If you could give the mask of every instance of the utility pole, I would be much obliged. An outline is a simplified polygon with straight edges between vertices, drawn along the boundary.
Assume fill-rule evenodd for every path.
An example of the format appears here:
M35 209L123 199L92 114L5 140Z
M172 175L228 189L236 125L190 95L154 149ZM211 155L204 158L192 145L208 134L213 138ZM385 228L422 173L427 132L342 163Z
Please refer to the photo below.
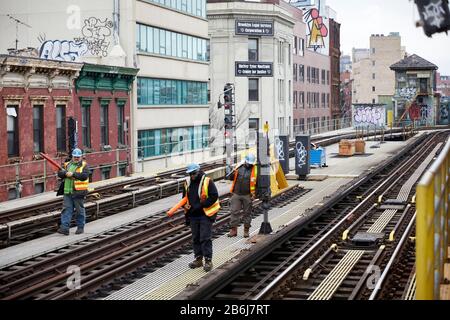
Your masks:
M16 23L16 33L15 46L15 50L18 50L18 41L19 43L18 36L19 24L23 25L29 28L33 28L31 26L12 16L8 14L7 13L7 17L8 17Z
M270 223L268 217L268 211L270 207L271 190L270 185L271 164L270 160L269 135L269 130L270 130L268 122L266 122L263 127L263 134L258 131L257 148L257 157L258 175L257 192L258 196L262 201L262 207L264 218L260 228L259 234L265 235L269 234L273 231Z

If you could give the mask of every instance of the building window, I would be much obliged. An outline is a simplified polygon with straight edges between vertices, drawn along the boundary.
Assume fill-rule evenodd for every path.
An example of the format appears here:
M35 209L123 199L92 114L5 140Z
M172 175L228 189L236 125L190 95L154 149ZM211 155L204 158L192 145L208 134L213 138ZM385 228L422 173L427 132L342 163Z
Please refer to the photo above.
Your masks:
M258 61L259 57L258 50L258 39L249 38L248 41L249 41L248 48L248 61Z
M17 107L7 106L7 135L8 153L8 157L19 156L19 142L18 135L19 137Z
M298 93L299 92L295 91L294 90L293 95L294 108L297 109L298 105Z
M143 158L166 155L183 152L206 149L209 144L209 126L200 126L196 127L172 128L145 130L138 130L138 157L142 159Z
M298 37L296 36L294 36L294 41L293 54L296 55L298 51Z
M279 41L278 52L278 63L283 64L285 62L284 49L284 43L283 41Z
M308 65L307 70L307 82L310 83L311 83L311 69Z
M117 175L122 176L126 176L126 172L127 164L123 164L119 165L119 174Z
M109 102L105 102L103 101L101 102L100 111L100 123L101 143L103 145L109 145L109 139L108 118L108 106Z
M137 81L138 87L138 105L207 105L207 82L200 82L175 80L144 78L139 77Z
M90 129L90 104L82 104L81 110L82 114L82 141L84 146L90 148L91 146L91 139L90 134L91 136Z
M372 88L372 92L375 92L376 91L376 87L374 85Z
M278 92L279 90L279 102L284 102L285 100L285 87L284 80L279 79L278 81L279 85Z
M299 38L299 54L300 56L304 56L305 48L305 39L301 38Z
M292 101L292 90L291 92L292 84L290 79L288 82L288 93L289 97L288 100L290 104Z
M110 179L111 167L103 167L105 168L101 168L101 175L102 175L101 179L104 180Z
M376 52L375 48L372 48L372 54L375 54Z
M43 106L41 105L36 105L34 106L33 107L33 140L34 144L33 151L36 153L43 152L44 145L43 136Z
M321 74L322 72L322 85L325 85L325 79L326 75L325 77L326 70L322 70Z
M375 104L376 103L376 99L372 99L372 103Z
M300 82L304 82L305 80L305 74L304 65L300 65L299 68L299 80Z
M375 66L376 65L376 61L372 61L372 66Z
M249 88L249 101L259 101L259 79L250 79L248 80Z
M291 45L289 42L288 47L288 65L291 65Z
M182 11L189 14L201 17L206 18L206 0L147 0L176 10Z
M327 85L331 84L330 83L330 71L327 71Z
M179 58L201 61L208 61L207 49L209 41L205 39L166 30L141 24L137 24L136 33L136 46L138 51L169 56Z
M56 108L56 129L57 147L57 151L62 152L66 151L67 147L66 146L66 106L64 105L57 105Z
M293 64L293 78L294 82L297 82L298 81L297 72L298 74L297 64Z
M376 74L374 72L372 75L372 79L376 80L374 79L376 79Z
M34 186L34 194L39 194L44 192L44 183L36 183Z
M12 200L16 199L20 197L18 193L15 188L10 188L8 191L8 200Z
M299 96L299 100L300 106L303 110L305 106L305 104L304 106L305 100L305 94L304 92L300 92Z
M125 111L125 107L124 103L118 102L117 105L117 116L118 136L118 144L124 145L125 143L125 136L124 125L125 117L124 113Z

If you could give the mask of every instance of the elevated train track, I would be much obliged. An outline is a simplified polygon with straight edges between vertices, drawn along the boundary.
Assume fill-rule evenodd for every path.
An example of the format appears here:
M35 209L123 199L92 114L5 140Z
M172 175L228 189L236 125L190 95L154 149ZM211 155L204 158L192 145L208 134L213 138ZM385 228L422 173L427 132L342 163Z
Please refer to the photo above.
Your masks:
M85 205L87 222L101 218L161 199L179 193L185 180L184 169L175 169L147 178L140 177L127 181L114 183L110 185L99 187L88 195ZM62 199L58 198L53 200L11 210L0 212L0 248L20 243L53 233L57 229L62 205ZM357 138L355 133L322 138L317 138L312 140L316 145L325 146L333 144L343 139ZM213 170L224 166L224 160L220 159L213 162L208 162L201 165L203 171ZM294 158L294 142L290 142L290 156ZM385 134L396 134L401 133L401 129L395 129Z
M125 285L163 266L183 254L191 254L191 235L190 228L185 226L183 214L178 215L171 219L167 217L165 212L160 212L145 219L128 224L98 235L24 261L0 269L0 299L62 299L91 297L99 297L119 289ZM214 225L216 237L228 231L229 212L228 203L228 195L221 197L222 207ZM309 191L298 187L294 187L272 199L271 207L283 206ZM78 290L70 290L66 284L71 275L69 268L74 265L79 266L79 270L83 275L83 286ZM254 215L261 214L261 202L257 199L254 204L255 208Z
M264 245L241 257L239 265L223 266L219 272L206 277L196 289L188 289L175 299L368 299L414 297L413 249L414 199L414 188L421 174L432 160L449 133L445 132L417 139L418 146L406 149L402 153L380 165L377 170L355 183L353 187L330 200L327 205L282 231ZM403 274L399 275L394 266L402 265ZM374 281L376 272L382 273L380 281ZM370 288L370 280L381 287ZM395 289L387 288L394 283Z

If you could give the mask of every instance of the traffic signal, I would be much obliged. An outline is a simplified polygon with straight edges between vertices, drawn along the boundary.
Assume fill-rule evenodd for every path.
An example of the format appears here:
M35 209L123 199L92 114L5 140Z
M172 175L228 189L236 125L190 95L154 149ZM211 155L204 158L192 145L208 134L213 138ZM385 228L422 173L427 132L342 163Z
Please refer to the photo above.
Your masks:
M224 120L225 125L225 129L227 130L231 130L233 126L233 119L232 115L225 115L225 122Z
M231 109L233 105L234 101L233 97L234 93L233 92L233 88L231 84L229 83L227 83L224 88L224 103L225 109Z
M442 32L447 32L450 28L450 19L449 0L415 0L416 5L417 5L421 20L421 24L423 27L425 34L429 37L435 33Z

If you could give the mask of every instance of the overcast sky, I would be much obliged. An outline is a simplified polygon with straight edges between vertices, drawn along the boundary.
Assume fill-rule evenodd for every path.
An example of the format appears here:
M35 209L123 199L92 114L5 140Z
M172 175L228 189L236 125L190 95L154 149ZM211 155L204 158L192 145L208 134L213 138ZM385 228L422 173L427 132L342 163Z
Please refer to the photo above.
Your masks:
M402 46L405 46L408 54L416 54L437 65L441 74L450 75L450 35L443 33L435 34L432 38L428 38L424 33L422 28L415 28L415 22L420 19L416 6L412 0L326 0L328 5L334 9L337 13L337 21L341 23L341 51L350 56L352 48L369 48L369 38L371 34L383 34L387 35L391 32L399 32L402 38Z

